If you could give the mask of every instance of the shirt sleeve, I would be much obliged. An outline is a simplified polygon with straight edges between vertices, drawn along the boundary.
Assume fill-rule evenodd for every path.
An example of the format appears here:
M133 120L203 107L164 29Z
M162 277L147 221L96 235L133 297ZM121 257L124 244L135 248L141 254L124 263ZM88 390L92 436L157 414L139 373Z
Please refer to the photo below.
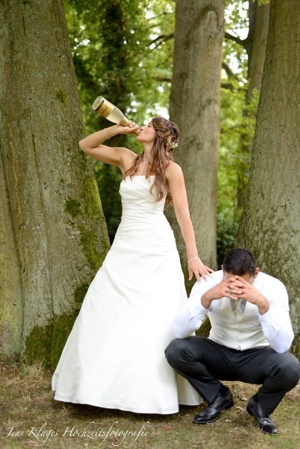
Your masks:
M173 330L175 337L180 338L185 338L191 335L195 330L199 329L207 314L209 310L203 307L201 303L201 298L204 293L215 285L220 280L216 280L213 276L216 272L205 282L201 277L201 281L196 283L193 288L191 292L190 296L183 307L178 313L175 318L174 322L174 326Z
M270 303L270 307L269 311L262 315L259 315L259 319L262 326L263 333L273 349L280 354L288 351L293 341L294 335L290 318L289 311L288 295L285 287L280 281L276 287L276 289L273 293L272 298L267 298Z

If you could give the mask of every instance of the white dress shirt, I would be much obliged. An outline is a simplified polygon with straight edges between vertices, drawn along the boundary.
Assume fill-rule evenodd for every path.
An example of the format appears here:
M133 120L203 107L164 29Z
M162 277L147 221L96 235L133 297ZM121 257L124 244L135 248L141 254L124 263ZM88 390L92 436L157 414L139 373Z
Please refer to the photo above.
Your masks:
M202 279L194 285L190 297L175 318L174 325L174 333L177 338L184 338L189 336L200 327L207 314L211 323L211 330L208 338L224 346L238 350L245 350L257 347L271 346L276 352L281 353L288 351L294 337L289 314L289 307L287 291L283 283L272 276L259 272L253 284L267 299L270 304L270 309L261 316L256 305L244 300L233 301L226 297L212 301L208 309L204 308L201 303L202 295L221 281L223 277L223 270L211 273L211 277L206 277L207 281Z

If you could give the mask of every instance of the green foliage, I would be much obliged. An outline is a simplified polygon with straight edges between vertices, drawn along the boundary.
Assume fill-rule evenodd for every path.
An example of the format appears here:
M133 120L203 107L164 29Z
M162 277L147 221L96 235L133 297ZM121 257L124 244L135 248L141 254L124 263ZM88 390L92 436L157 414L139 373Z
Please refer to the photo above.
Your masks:
M90 108L92 101L99 95L106 97L128 115L131 111L127 108L131 103L131 98L133 87L138 81L136 76L139 62L145 41L144 35L138 25L141 18L142 8L139 2L135 0L129 1L120 0L108 1L103 0L86 2L73 0L73 5L76 9L72 10L73 28L73 42L75 70L80 84L81 99L87 127L96 128L99 119ZM139 80L147 82L143 73L139 73Z
M107 225L110 242L112 243L118 226L120 221L121 213L122 213L121 202L119 192L119 186L122 179L121 173L116 167L103 164L95 163L94 166L96 178L99 186L101 197L104 200L102 205Z
M139 123L143 123L145 119L157 114L158 109L167 106L170 88L172 64L173 40L167 39L174 32L174 2L137 0L70 0L65 2L66 14L75 68L79 86L79 90L85 122L88 133L95 131L101 122L99 116L92 111L91 104L98 95L102 95L118 106L128 117Z

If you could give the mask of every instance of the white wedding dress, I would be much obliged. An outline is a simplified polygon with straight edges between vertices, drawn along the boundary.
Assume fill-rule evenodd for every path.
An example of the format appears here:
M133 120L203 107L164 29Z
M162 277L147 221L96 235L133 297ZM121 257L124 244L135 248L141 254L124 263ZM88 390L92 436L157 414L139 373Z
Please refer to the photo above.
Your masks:
M176 375L165 359L164 351L169 342L174 338L172 330L174 316L186 299L184 280L172 230L163 213L165 198L157 203L149 190L154 177L136 176L122 181L120 188L123 210L122 219L112 246L102 266L96 275L89 288L76 321L65 346L52 380L52 386L56 400L75 403L88 404L99 407L145 413L171 414L179 411L178 404L197 405L201 402L201 398L185 379Z

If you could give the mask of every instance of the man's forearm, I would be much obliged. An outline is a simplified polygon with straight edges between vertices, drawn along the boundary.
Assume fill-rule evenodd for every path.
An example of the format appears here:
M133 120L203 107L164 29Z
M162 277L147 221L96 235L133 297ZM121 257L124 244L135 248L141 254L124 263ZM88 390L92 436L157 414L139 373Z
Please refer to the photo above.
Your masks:
M212 301L212 299L209 293L210 293L210 291L206 291L208 292L205 292L202 296L200 301L202 305L205 309L207 309L209 308Z
M278 309L270 306L268 313L262 314L259 318L262 325L263 332L266 338L269 342L271 346L276 352L281 353L288 351L293 341L294 335L290 319L288 310Z
M270 308L270 304L266 298L262 295L261 296L256 304L258 308L259 312L260 315L264 315Z

